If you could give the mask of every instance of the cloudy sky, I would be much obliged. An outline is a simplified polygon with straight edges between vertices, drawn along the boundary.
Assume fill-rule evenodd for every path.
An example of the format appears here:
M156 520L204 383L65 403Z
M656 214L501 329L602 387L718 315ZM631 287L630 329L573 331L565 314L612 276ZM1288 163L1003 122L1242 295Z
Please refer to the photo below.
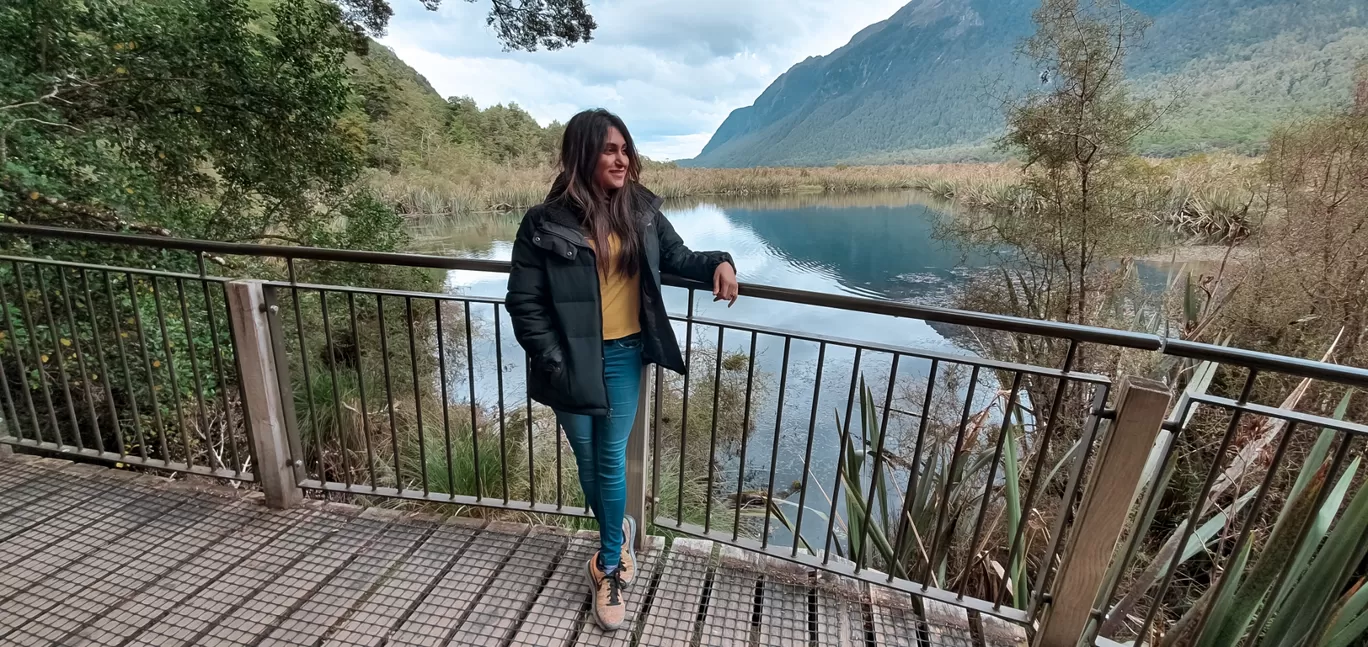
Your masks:
M488 1L445 0L437 12L426 11L418 0L392 0L396 14L383 43L425 76L443 96L469 95L482 107L515 101L540 122L564 121L580 109L604 106L624 118L644 155L661 160L694 157L731 110L748 105L782 72L808 56L825 54L846 43L859 29L892 15L906 0L688 0L598 0L589 5L598 25L592 42L556 52L505 52L485 23Z

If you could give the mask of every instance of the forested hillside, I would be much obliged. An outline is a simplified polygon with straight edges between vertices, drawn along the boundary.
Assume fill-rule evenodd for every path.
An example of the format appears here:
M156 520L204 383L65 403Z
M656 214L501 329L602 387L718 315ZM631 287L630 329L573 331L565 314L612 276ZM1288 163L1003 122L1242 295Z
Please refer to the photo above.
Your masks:
M1014 52L1018 43L1032 31L1031 12L1040 2L1029 0L913 0L884 22L871 25L831 54L807 59L779 77L752 105L734 110L692 164L707 166L801 165L969 160L995 156L992 141L1002 128L1002 101L1048 81L1049 70L1030 69ZM1137 94L1154 97L1169 108L1161 127L1141 141L1141 153L1176 154L1215 149L1258 152L1274 125L1347 105L1354 64L1368 54L1368 8L1351 0L1134 0L1130 5L1153 20L1142 44L1133 51L1128 68Z

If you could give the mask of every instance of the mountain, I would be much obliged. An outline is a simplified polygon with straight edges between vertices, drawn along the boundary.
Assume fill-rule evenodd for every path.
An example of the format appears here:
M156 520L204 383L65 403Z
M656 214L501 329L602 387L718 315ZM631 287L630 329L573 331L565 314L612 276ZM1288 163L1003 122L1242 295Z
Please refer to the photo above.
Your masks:
M979 159L995 155L991 142L1001 129L1003 100L1037 84L1040 73L1015 54L1019 44L1035 30L1030 17L1039 0L913 0L888 19L861 30L844 46L827 55L807 58L777 78L751 105L732 111L696 159L683 163L699 166L815 165L837 163L882 163ZM1357 0L1133 0L1130 5L1153 19L1143 41L1130 52L1128 68L1138 94L1156 97L1172 107L1163 125L1140 144L1145 153L1165 155L1215 149L1254 152L1277 124L1344 105L1350 100L1352 74L1357 61L1368 56L1368 6Z

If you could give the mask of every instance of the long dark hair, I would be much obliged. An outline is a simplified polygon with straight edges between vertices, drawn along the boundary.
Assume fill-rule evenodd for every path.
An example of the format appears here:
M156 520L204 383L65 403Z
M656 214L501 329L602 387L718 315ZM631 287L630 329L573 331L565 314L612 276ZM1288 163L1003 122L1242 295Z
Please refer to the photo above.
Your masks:
M639 157L630 133L621 118L603 109L594 109L577 113L566 125L559 158L560 173L553 185L549 199L563 202L579 211L584 229L593 242L600 258L609 260L603 268L607 273L614 271L633 277L638 273L641 261L641 246L638 234L636 195L635 188L639 180L641 166ZM595 182L596 171L610 128L617 128L625 141L628 164L625 184L620 190L606 191ZM616 235L620 246L620 254L615 263L608 252L610 235Z

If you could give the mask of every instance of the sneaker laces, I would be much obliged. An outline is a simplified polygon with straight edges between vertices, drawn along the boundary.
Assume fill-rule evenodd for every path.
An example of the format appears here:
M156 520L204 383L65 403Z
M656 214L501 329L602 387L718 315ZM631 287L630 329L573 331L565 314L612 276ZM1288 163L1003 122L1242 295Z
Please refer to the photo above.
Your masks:
M615 606L621 604L621 598L620 594L621 588L620 568L614 570L610 573L606 574L605 579L609 587L609 606Z

